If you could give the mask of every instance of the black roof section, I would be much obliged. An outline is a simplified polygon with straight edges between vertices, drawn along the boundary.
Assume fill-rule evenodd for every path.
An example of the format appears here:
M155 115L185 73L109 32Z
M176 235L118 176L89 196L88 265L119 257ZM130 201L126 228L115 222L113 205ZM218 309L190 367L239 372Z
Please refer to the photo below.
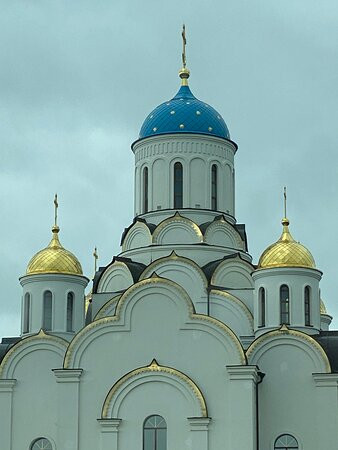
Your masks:
M93 281L93 293L97 293L98 284L103 274L109 266L110 266L116 261L122 262L126 264L129 269L131 274L133 278L135 284L138 280L141 274L146 267L147 266L142 263L132 261L132 259L123 257L115 256L114 256L111 262L106 266L99 267L99 269L95 274Z
M0 362L1 362L5 355L10 349L12 347L19 341L21 340L21 337L5 337L7 338L2 338L2 340L0 344Z
M321 331L319 335L312 336L322 347L327 355L330 362L331 368L333 373L338 373L338 331Z
M151 234L152 234L156 227L156 225L151 223L148 223L145 219L138 216L134 217L133 221L128 227L124 229L121 239L120 246L122 246L125 238L128 232L137 222L141 222L145 224L148 228Z
M226 260L233 259L239 257L240 259L248 264L254 268L252 269L256 268L250 262L242 257L240 253L237 252L230 255L225 256L222 258L211 262L202 267L202 269L206 276L209 282L210 283L212 276L214 272L221 262L225 261Z

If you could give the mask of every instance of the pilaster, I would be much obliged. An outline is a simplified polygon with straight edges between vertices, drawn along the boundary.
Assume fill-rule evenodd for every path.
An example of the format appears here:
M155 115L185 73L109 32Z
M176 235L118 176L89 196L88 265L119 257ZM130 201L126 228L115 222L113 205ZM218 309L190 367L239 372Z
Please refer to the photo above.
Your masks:
M122 419L114 418L108 419L97 419L101 429L101 445L100 450L118 450L118 435L119 427Z
M79 388L80 378L82 374L82 369L53 369L57 384L58 412L57 443L58 447L68 450L79 450Z
M0 411L0 434L1 448L11 450L12 448L12 406L13 392L16 381L15 379L0 379L0 402L1 406Z

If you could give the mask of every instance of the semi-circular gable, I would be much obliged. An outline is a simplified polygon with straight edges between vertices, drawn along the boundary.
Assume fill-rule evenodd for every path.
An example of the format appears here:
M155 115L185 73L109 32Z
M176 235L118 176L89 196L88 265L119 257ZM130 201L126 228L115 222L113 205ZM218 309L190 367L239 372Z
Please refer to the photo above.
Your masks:
M245 245L240 236L233 226L228 223L222 216L221 218L210 223L205 231L204 236L204 242L210 245L214 245L226 247L231 248L238 250L245 250Z
M0 365L0 379L8 379L15 378L14 374L17 363L25 356L34 351L43 350L50 351L57 354L60 358L60 367L69 344L67 341L59 337L47 334L42 330L37 334L26 337L16 343L8 352L4 357Z
M248 288L253 288L254 286L253 280L251 274L253 270L250 264L237 257L238 258L232 259L228 259L224 260L218 265L213 274L211 280L211 284L215 286L221 286L227 288L239 289Z
M189 219L182 216L177 212L175 215L162 221L156 228L153 233L153 244L161 245L172 244L194 244L203 242L203 236L200 229L198 225Z
M260 358L266 353L282 345L291 345L300 349L306 353L310 358L313 364L313 372L323 373L331 373L331 368L329 360L324 350L317 341L310 336L299 331L290 329L284 325L279 329L266 333L257 338L249 347L246 353L249 364L255 364L259 366Z
M124 290L131 286L134 282L132 275L128 267L124 262L118 261L114 261L114 263L107 267L107 268L103 273L99 281L97 291L98 293L107 292L115 292Z
M130 372L125 375L115 383L107 395L102 408L102 413L101 417L104 419L111 418L118 418L121 403L125 397L138 387L148 382L154 382L158 381L169 384L175 388L185 393L185 397L190 400L192 417L207 417L207 406L204 396L199 388L190 377L178 370L173 368L159 365L155 359L147 366L138 368Z
M126 235L123 240L122 251L126 251L131 249L149 246L152 242L152 237L149 229L146 224L141 221L137 221L128 231Z
M163 296L169 301L175 304L177 308L177 316L181 324L181 329L190 330L200 330L209 334L219 341L228 353L231 348L231 359L239 364L245 364L246 361L242 346L234 333L223 323L211 317L195 314L194 306L189 296L184 289L172 281L154 275L148 279L142 280L130 287L121 297L116 308L115 316L111 317L106 317L96 320L80 331L74 338L70 344L64 359L64 368L80 367L82 355L90 345L91 341L104 334L111 332L124 330L127 331L131 330L131 315L135 304L153 293L156 298L160 298Z

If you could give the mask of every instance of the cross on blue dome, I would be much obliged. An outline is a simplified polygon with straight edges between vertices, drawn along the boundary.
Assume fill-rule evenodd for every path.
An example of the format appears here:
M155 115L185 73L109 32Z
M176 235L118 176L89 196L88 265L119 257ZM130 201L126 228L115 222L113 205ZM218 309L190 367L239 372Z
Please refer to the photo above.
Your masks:
M148 116L145 120L141 128L139 136L140 139L152 136L166 134L175 134L192 133L197 134L210 135L226 139L231 138L226 124L220 114L212 107L204 102L197 99L192 93L188 85L186 79L182 79L186 84L181 86L176 95L172 99L157 106Z

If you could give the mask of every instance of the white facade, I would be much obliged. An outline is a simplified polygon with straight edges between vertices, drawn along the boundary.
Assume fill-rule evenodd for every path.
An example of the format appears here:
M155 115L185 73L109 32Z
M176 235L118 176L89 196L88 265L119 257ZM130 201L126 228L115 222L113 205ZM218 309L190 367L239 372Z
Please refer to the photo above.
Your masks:
M145 137L133 144L135 156L135 219L122 235L122 252L108 265L99 269L94 279L91 302L85 322L84 291L88 279L80 275L62 274L27 274L20 279L23 290L22 337L12 341L4 339L1 345L0 384L0 450L35 450L41 448L56 450L155 450L155 446L147 441L155 426L145 429L146 420L154 415L162 417L156 450L270 450L279 449L326 450L337 449L338 442L338 342L334 333L327 331L331 318L321 307L319 285L322 273L314 267L291 267L256 268L248 251L244 226L236 224L234 192L234 157L237 147L230 139L195 133L174 133ZM46 290L53 292L52 329L43 331L42 299ZM175 185L174 163L180 161L183 171L183 204L174 208ZM67 332L67 294L74 293L74 326L72 332ZM280 295L282 285L288 285L287 311L283 317ZM29 329L25 331L25 296L28 292L31 298ZM145 166L149 172L145 190L143 173ZM217 177L212 180L212 165L217 165ZM260 295L264 288L264 316Z

